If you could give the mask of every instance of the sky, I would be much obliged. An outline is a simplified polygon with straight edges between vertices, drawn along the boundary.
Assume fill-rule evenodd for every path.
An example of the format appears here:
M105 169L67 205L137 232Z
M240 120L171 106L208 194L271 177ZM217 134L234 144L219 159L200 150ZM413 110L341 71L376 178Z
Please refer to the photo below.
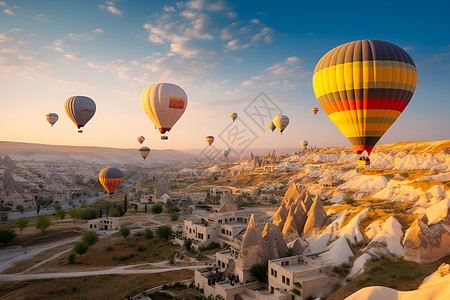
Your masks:
M140 134L146 137L144 144L152 149L206 150L206 135L215 135L214 150L219 151L228 146L237 154L247 148L299 148L299 142L305 138L311 146L351 146L349 142L320 108L312 88L312 74L319 59L330 50L346 42L363 39L385 40L404 48L416 62L418 77L416 91L409 105L378 143L450 139L450 32L450 1L212 1L199 0L185 1L101 0L32 0L14 1L0 1L0 140L48 144L126 148L140 147L136 139ZM161 141L159 133L145 114L140 103L140 95L145 87L156 82L168 82L181 86L188 96L187 110L169 133L169 140ZM97 110L80 135L64 111L64 100L75 95L88 96L96 102ZM286 114L291 122L284 133L272 132L265 126L275 114ZM44 120L48 112L58 113L59 120L53 128ZM238 112L239 118L233 123L228 115ZM319 112L315 117L311 112L312 107L319 107Z

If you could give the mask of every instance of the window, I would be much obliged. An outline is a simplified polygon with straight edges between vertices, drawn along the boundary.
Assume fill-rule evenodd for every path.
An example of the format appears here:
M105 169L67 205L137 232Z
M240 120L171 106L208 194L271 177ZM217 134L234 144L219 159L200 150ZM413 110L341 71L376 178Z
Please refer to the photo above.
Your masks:
M271 275L273 276L274 275L274 271L272 267L271 269Z
M288 278L286 278L286 285L290 286L290 279Z
M275 270L274 273L274 277L277 277L277 270Z
M208 233L208 239L210 239L210 235Z
M222 229L222 234L225 234L225 229Z
M282 277L282 283L285 284L286 283L286 279L284 275Z

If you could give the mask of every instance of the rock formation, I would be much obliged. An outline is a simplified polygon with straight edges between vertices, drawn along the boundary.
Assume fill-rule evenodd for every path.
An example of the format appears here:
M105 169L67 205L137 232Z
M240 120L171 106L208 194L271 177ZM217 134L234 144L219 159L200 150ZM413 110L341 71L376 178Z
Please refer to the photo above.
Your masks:
M449 207L443 217L438 221L432 224L428 224L428 219L426 214L422 214L411 226L408 230L403 241L405 254L404 258L405 260L414 261L418 263L424 263L433 262L441 258L450 254L450 207Z
M262 168L265 166L273 165L281 163L280 162L280 158L278 154L273 150L274 151L265 156L259 157L261 156L254 155L251 152L250 158L248 162L249 165L251 170L253 171L257 168Z
M237 261L237 267L243 270L251 268L254 264L261 263L262 261L259 255L262 240L262 236L254 218L254 215L252 214L249 221L247 225L246 231L243 236Z
M307 219L307 215L302 206L300 202L292 205L290 209L284 225L282 233L286 242L290 242L293 241L302 235L305 224Z
M219 212L225 212L236 211L238 208L238 206L232 194L230 193L223 193L223 195L221 201L220 207L218 211Z
M305 237L308 237L320 231L325 224L327 220L327 216L321 201L320 200L318 196L317 196L310 208L307 214L307 218L303 231Z
M259 255L262 261L284 257L288 254L288 248L286 244L283 239L283 235L279 229L279 227L269 222L265 226L262 235L262 240Z
M162 176L158 178L158 179L155 186L155 198L160 198L165 194L169 194L170 190L170 182L171 180L169 176Z
M14 164L11 162L12 163L8 163L7 167L1 179L1 182L3 186L3 189L8 193L14 193L12 192L23 193L24 189L21 184L15 181L12 174L13 172L13 168Z
M276 213L275 213L273 221L272 221L275 226L276 224L279 228L281 232L283 228L287 217L289 212L289 211L286 207L286 203L282 202Z

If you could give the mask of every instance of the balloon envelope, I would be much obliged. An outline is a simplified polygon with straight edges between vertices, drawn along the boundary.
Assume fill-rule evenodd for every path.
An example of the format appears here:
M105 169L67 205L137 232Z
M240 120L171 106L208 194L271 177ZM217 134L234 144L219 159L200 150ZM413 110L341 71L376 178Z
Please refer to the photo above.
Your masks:
M124 178L123 172L120 169L116 168L104 168L99 174L99 180L102 185L107 192L111 195L114 193L121 184Z
M150 148L149 148L145 146L144 146L140 148L139 151L141 155L144 159L148 156L150 152Z
M300 143L300 146L304 149L306 149L307 145L308 147L308 142L306 140L302 140Z
M214 141L214 137L212 136L207 136L206 139L206 143L207 141L208 145L211 145Z
M318 108L312 108L311 110L314 115L316 115L318 112Z
M145 141L145 137L141 136L140 135L137 139L140 144L141 144Z
M79 129L84 126L91 119L95 113L96 109L96 105L94 101L90 98L85 96L74 96L67 99L65 103L65 111L68 116L74 123L77 127Z
M273 122L276 127L280 132L280 133L284 133L283 132L288 125L289 123L289 119L287 116L283 115L278 115L274 117Z
M269 129L273 132L276 128L276 127L273 122L273 121L268 124Z
M52 126L58 121L59 117L56 113L49 113L46 115L46 119L51 125Z
M171 130L174 125L182 115L187 107L188 101L185 91L180 87L176 85L168 83L155 83L145 88L141 95L141 104L144 111L149 118L162 134Z
M238 115L237 113L232 113L231 112L230 117L233 121L233 122L237 119Z
M229 154L231 151L231 150L229 147L227 148L221 151L223 152L221 153L224 158L227 158Z
M323 110L353 145L355 152L359 154L366 150L369 156L374 146L407 106L415 90L417 78L416 68L413 60L403 49L391 43L377 40L360 40L341 45L333 49L323 56L317 64L313 76L313 86L315 94Z

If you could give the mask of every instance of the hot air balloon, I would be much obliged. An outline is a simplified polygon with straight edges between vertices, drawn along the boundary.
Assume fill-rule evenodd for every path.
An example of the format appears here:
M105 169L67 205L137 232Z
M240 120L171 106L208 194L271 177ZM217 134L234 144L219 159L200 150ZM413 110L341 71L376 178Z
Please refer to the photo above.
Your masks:
M165 140L169 138L163 134L169 131L183 114L187 106L188 100L185 91L180 87L176 85L168 83L154 83L145 88L141 95L141 104L144 111L150 119L159 130L162 135L160 139Z
M112 198L112 195L117 189L121 184L124 178L123 172L120 169L116 168L104 168L99 174L99 180L100 182L104 188L109 194Z
M269 129L273 132L276 128L276 125L275 127L274 122L270 122L268 125Z
M141 155L144 159L148 156L150 152L150 148L149 148L145 146L144 146L140 148L139 151Z
M57 114L55 113L49 113L46 115L46 119L51 125L53 128L53 125L57 122L59 118Z
M308 145L308 141L304 140L303 139L300 143L300 146L305 150L306 149Z
M145 141L145 137L143 136L139 136L137 139L137 141L141 144Z
M214 141L214 137L212 136L207 136L206 139L206 143L207 141L208 145L211 145Z
M377 40L360 40L341 45L333 49L323 56L317 64L313 76L313 86L315 94L323 110L353 145L355 152L360 155L365 150L369 156L375 145L403 111L408 104L415 90L417 78L416 68L413 60L403 49L389 42Z
M289 123L289 119L287 116L283 115L278 115L274 117L273 122L276 127L280 132L282 134L285 129L288 125Z
M316 115L318 112L318 108L314 107L316 108L312 108L311 110L314 115Z
M231 150L228 146L226 149L222 150L222 151L221 153L224 158L227 158L229 154L231 151Z
M96 104L91 98L83 96L74 96L67 99L65 103L65 111L68 116L74 123L77 127L79 129L84 126L91 119L95 113L96 109ZM82 130L78 130L79 133L82 133Z
M233 122L237 119L238 115L237 113L232 113L231 112L230 117L233 121Z

